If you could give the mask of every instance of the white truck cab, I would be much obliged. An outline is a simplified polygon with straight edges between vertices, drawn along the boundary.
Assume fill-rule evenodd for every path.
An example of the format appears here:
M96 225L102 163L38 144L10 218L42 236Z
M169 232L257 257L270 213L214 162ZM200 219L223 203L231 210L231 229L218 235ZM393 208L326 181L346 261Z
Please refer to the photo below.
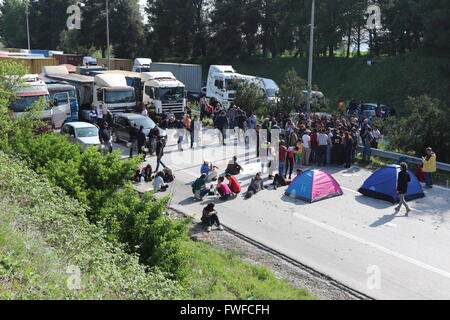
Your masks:
M148 58L136 58L134 62L133 71L134 72L150 72L150 68L152 63L152 60Z
M279 101L278 97L277 97L279 89L278 85L272 79L261 78L253 76L240 74L236 72L232 66L222 65L211 65L209 71L206 90L206 96L209 98L215 98L225 107L230 107L236 98L236 93L239 86L246 81L254 83L260 87L262 91L266 94L269 101L275 103Z
M248 81L253 79L255 77L240 74L235 71L232 66L220 65L211 65L209 71L207 82L207 86L206 95L209 98L214 98L218 100L224 107L230 107L235 99L236 97L236 92L238 88L244 81Z
M104 105L113 113L122 112L134 109L136 105L135 89L127 85L126 77L121 74L114 74L100 74L95 76L94 80L93 105L97 107Z
M184 114L186 105L186 98L185 85L181 82L170 72L145 72L141 74L141 78L144 83L143 101L144 105L150 104L154 109L152 111L160 115L162 112L171 110L175 114Z

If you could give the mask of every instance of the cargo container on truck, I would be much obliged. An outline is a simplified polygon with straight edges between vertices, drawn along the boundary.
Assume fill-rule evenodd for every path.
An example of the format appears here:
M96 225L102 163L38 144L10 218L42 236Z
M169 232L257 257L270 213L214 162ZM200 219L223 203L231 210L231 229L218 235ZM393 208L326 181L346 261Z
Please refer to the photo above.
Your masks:
M79 55L71 54L54 54L53 57L54 58L58 61L58 64L70 64L75 66L79 66L83 64L83 56Z
M168 63L154 62L150 64L150 72L170 72L180 81L184 84L188 93L195 93L200 94L202 85L202 66L194 64Z
M108 58L97 58L97 64L100 65L107 67L111 70L117 70L132 71L133 67L133 60L127 59L110 58L108 62Z
M181 82L170 72L145 72L140 74L144 83L143 104L152 106L150 111L160 115L164 111L166 112L170 110L179 116L184 114L186 105L186 97L185 85Z

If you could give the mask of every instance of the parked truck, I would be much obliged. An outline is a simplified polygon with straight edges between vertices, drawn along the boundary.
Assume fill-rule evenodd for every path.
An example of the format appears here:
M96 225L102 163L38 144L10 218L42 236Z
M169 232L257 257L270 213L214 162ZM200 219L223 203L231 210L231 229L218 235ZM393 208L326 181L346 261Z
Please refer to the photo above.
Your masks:
M37 74L28 74L23 76L24 84L19 87L15 88L17 98L13 102L10 107L10 110L17 116L22 116L27 112L39 101L44 101L47 107L40 112L41 119L47 122L50 127L55 128L60 128L66 119L71 116L69 100L67 93L57 93L54 97L61 103L55 104L49 98L49 93L48 88L44 81L41 80Z
M268 101L272 103L277 103L279 100L277 96L279 89L278 85L271 79L262 78L248 75L238 74L233 67L228 65L211 65L209 71L207 82L206 95L209 98L216 98L224 107L230 107L236 98L236 94L238 89L243 83L248 82L255 83L264 93L267 97Z
M170 72L145 72L140 74L143 82L144 80L143 103L146 105L150 105L152 109L150 111L160 115L164 111L166 112L170 110L179 116L184 114L186 105L186 96L185 85L180 81Z
M81 119L87 120L89 111L92 105L98 107L104 105L113 113L123 112L126 110L133 110L136 106L136 98L134 88L127 85L125 76L118 74L99 74L94 77L75 74L46 74L45 76L49 78L67 82L69 84L74 86L77 90L78 101L82 110L80 116Z
M141 73L144 72L148 72L152 71L150 69L152 62L152 60L148 58L136 58L134 62L133 68L133 72L137 72Z

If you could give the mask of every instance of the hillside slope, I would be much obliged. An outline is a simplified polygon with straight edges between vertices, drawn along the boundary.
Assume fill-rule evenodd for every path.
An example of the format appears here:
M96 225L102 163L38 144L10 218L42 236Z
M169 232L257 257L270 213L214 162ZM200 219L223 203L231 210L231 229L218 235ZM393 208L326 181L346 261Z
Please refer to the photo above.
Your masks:
M176 299L185 298L187 294L177 283L166 279L159 273L149 272L143 265L139 264L138 257L126 253L121 245L106 240L104 230L88 222L85 216L85 209L81 203L68 197L60 188L52 186L45 178L40 177L21 163L0 152L0 299L43 299L47 300L84 299ZM75 267L79 268L80 289L76 289L77 285L77 271Z
M402 56L377 58L372 66L367 66L367 58L324 58L316 59L314 63L314 70L313 81L327 97L335 107L338 99L343 98L347 99L351 97L368 102L377 102L394 106L404 111L404 100L409 96L416 96L427 94L447 102L450 100L450 58L443 56L429 56L421 52L412 52ZM282 82L284 75L289 69L294 68L302 78L307 79L307 58L281 58L273 59L255 58L235 62L235 68L240 72L274 79L278 83Z

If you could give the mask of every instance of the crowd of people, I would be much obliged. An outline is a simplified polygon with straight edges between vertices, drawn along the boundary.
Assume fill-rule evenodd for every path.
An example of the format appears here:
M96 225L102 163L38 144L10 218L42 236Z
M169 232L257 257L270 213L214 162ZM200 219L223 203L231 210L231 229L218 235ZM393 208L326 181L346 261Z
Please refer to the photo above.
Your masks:
M347 113L339 115L311 114L301 113L294 116L286 113L271 114L260 122L254 113L247 113L236 105L226 109L216 100L207 101L205 97L200 100L200 116L192 116L192 110L177 119L172 111L164 112L157 121L157 126L150 131L148 135L144 135L141 128L135 128L130 140L136 141L138 153L155 155L157 166L155 172L149 163L141 170L137 170L133 180L137 182L153 182L154 190L158 192L168 191L169 184L175 178L172 172L162 161L168 136L161 136L161 130L176 129L178 150L183 151L184 141L189 142L192 149L196 140L195 133L201 131L202 119L211 118L215 127L218 131L221 144L226 145L226 129L234 129L243 132L253 128L256 132L256 156L263 170L253 177L244 195L247 199L267 188L262 177L265 167L268 167L269 179L273 188L289 185L295 177L303 173L302 169L313 165L321 167L332 165L350 168L357 160L356 156L358 149L362 147L362 163L369 163L371 159L371 150L378 147L382 135L371 119L361 119L354 115L351 104ZM235 199L241 192L242 187L237 177L244 169L237 161L237 157L233 157L221 175L219 172L220 168L209 161L205 160L200 169L200 177L194 181L191 187L195 200L202 201L207 195L224 201ZM210 203L203 213L203 219L209 231L214 222L222 229L216 209ZM435 161L436 157L431 151L424 158L424 178L427 186L432 186L432 165L427 163ZM275 150L272 138L273 130L279 130L279 148ZM101 133L102 141L108 141L107 125L104 121ZM142 107L141 115L150 116L146 107ZM261 132L265 133L265 141L260 140ZM133 143L130 147L130 157L135 146ZM273 163L279 163L276 169ZM160 166L163 170L159 171Z

